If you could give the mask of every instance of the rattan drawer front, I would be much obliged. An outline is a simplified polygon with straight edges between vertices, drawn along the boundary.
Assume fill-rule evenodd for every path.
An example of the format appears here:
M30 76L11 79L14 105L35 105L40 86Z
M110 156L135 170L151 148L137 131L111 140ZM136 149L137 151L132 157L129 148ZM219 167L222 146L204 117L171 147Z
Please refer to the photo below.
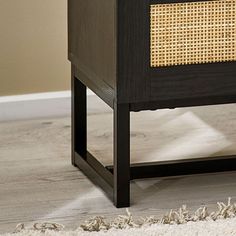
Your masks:
M165 4L156 4L150 6L150 46L150 57L151 67L156 67L193 64L221 62L236 61L236 0L219 0L217 1L208 1L192 2Z

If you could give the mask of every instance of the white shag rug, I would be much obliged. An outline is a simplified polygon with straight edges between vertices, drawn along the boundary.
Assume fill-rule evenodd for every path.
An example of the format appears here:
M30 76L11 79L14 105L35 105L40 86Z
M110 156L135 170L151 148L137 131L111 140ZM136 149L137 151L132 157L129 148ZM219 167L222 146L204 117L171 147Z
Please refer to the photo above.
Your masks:
M44 232L32 230L33 231L22 231L18 233L10 234L6 234L3 236L127 236L187 236L231 236L236 235L236 218L231 219L225 219L214 221L209 221L189 222L185 224L177 225L157 225L143 226L140 228L115 229L110 229L109 231L91 232L82 231L82 229L75 231L59 231L59 232L51 230L47 230Z
M94 217L90 219L83 224L75 231L65 231L62 225L55 223L36 223L30 228L26 228L24 224L19 224L13 233L4 234L0 236L96 236L164 236L236 236L236 203L232 204L229 199L227 204L220 202L217 203L217 211L209 213L206 206L203 206L193 213L188 211L186 206L182 206L179 210L175 211L172 210L161 218L157 218L154 216L143 218L137 221L134 221L132 216L127 209L127 215L118 216L114 221L110 222L106 221L106 219L100 216Z

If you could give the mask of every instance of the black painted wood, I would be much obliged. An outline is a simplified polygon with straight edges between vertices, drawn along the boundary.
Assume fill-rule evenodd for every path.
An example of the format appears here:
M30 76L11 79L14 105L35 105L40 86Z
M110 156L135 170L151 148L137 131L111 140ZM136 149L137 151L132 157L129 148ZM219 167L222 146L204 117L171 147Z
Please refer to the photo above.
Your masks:
M113 200L113 184L114 186L113 176L92 154L87 151L87 104L86 87L81 81L76 78L75 69L72 65L71 87L72 85L72 165L76 166L82 170L89 177L93 183L100 186L108 196L109 198Z
M154 68L150 68L150 0L119 0L116 5L114 0L90 0L86 1L80 0L68 0L69 18L69 58L76 68L78 76L82 82L89 87L108 104L113 107L114 102L135 104L139 103L146 104L145 109L153 109L148 107L149 102L156 103L156 108L160 102L174 100L183 101L179 106L185 106L185 100L190 99L209 98L209 105L212 104L211 100L215 97L222 98L225 96L232 97L236 92L236 62L175 66ZM177 2L185 2L181 0L152 0L151 4L158 4Z
M74 66L73 67L73 72L76 78L79 78L83 83L84 84L93 91L108 105L112 108L113 108L115 97L115 91L103 81L102 80L98 80L94 81L94 80L88 78L81 70Z
M236 62L175 66L155 68L150 68L150 4L161 4L179 2L186 2L186 0L68 0L68 30L69 38L68 57L72 65L72 164L79 167L92 181L102 187L117 207L128 207L130 203L130 179L174 175L199 173L232 170L236 169L236 156L212 158L206 158L199 160L183 160L179 162L146 163L130 165L130 111L151 110L170 108L231 103L236 103ZM86 86L92 90L114 110L114 160L113 167L106 168L87 151ZM189 2L203 0L188 0Z
M119 0L117 8L118 15L117 22L118 28L117 39L117 103L125 103L142 101L146 101L149 96L150 85L150 80L148 79L149 67L150 44L148 40L150 32L149 21L149 17L146 16L149 14L149 5L147 0Z
M121 12L118 18L118 82L118 102L138 103L149 102L156 102L156 108L160 101L167 101L177 99L182 101L182 106L190 98L195 98L208 97L211 101L211 97L233 96L236 92L236 82L235 78L236 72L236 62L189 65L152 68L150 66L150 3L146 0L127 1L121 0L119 4L118 12ZM174 1L162 1L156 0L151 3L184 2L180 0ZM143 109L152 109L147 106ZM209 101L209 105L212 103Z
M75 76L75 75L72 69L72 128L73 126L72 133L72 164L75 164L75 160L74 151L78 152L80 156L85 156L87 149L87 105L86 88Z
M114 202L117 207L128 207L130 204L130 113L128 104L116 104L114 108L114 121L113 123L114 127L113 131L114 135L114 190Z
M76 152L74 152L75 160L75 166L77 166L91 181L91 182L100 187L111 201L113 201L113 188L111 184L111 183L113 179L112 174L106 169L89 153L88 152L85 156L81 156ZM87 159L94 159L94 162L92 161L88 164ZM97 163L93 165L90 164L93 163Z
M115 104L114 107L114 174L112 175L110 171L105 168L92 154L87 151L87 110L86 91L86 87L76 76L74 67L72 65L72 164L80 168L93 182L102 187L104 191L108 191L108 196L111 197L110 193L112 188L112 198L116 207L128 207L130 204L130 115L129 104Z
M228 95L224 96L213 96L207 97L209 96L201 97L197 97L185 99L181 99L163 100L146 102L132 103L130 105L130 111L139 112L137 111L146 110L154 110L166 108L173 109L179 107L201 106L209 105L226 104L232 103L236 103L236 95Z
M86 85L101 97L108 97L110 101L114 99L114 93L116 86L116 41L115 4L116 0L68 0L68 58L77 69L77 73L80 74L79 79Z
M71 66L71 128L72 126L71 131L71 162L75 167L75 155L74 153L76 140L75 137L76 132L75 125L75 116L76 118L75 111L75 89L74 78L75 80L73 66Z
M138 163L131 164L130 169L130 180L146 178L161 177L170 176L187 175L207 173L220 172L228 171L232 171L236 170L236 155L231 156L209 157L201 158L189 159L169 161L156 162ZM114 166L107 166L106 168L112 173L114 172Z
M163 68L159 68L151 69L150 76L151 86L150 101L160 100L164 100L183 99L183 103L189 99L194 98L209 97L207 98L216 97L232 96L236 94L236 69L236 62L228 62L226 63L220 63L204 64L181 66L175 66Z

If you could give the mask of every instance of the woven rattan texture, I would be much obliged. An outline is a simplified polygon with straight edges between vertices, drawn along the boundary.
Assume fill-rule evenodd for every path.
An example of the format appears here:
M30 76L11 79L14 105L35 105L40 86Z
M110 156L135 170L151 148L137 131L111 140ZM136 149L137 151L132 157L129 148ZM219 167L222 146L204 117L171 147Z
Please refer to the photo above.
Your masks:
M150 24L151 54L151 67L157 67L177 65L181 65L218 62L235 61L236 57L236 0L219 0L217 1L206 1L164 4L156 4L150 6L150 14L151 20Z

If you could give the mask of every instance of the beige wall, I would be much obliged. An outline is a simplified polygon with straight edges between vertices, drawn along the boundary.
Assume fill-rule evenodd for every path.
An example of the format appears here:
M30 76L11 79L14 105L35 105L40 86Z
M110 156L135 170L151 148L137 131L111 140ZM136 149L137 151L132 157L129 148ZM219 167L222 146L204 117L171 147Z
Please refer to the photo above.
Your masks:
M67 0L0 0L0 96L41 92L57 91L69 89L70 83L70 66L67 60L67 24L66 20L67 8Z

